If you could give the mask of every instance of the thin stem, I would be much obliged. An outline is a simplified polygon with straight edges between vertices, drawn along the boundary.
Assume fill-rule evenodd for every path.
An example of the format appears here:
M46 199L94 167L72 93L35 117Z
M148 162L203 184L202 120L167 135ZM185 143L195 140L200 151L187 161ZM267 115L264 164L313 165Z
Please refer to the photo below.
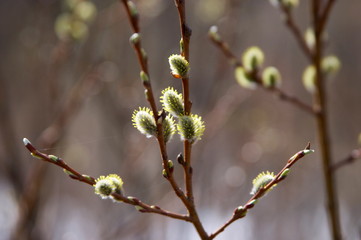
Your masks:
M262 84L262 80L259 74L255 73L253 77L255 78L254 80L258 87L260 87L274 94L280 98L280 100L286 101L287 102L312 115L313 115L317 114L313 107L301 101L301 100L294 96L290 95L281 89L276 87L272 87L270 88L266 87ZM242 62L238 60L236 56L230 50L228 44L224 41L220 39L209 36L212 41L222 52L229 60L229 61L233 66L234 68L243 66Z
M96 183L95 178L87 175L82 174L68 165L64 160L55 156L49 155L44 153L40 151L32 145L30 141L24 138L24 144L32 156L38 158L42 160L58 166L64 170L66 174L73 179L87 184L92 186ZM157 206L145 204L138 199L133 197L127 197L121 194L115 193L111 193L112 197L116 200L124 202L124 203L140 207L140 212L147 213L154 213L166 216L172 218L187 221L192 221L188 216L175 213L165 210Z
M336 163L332 165L332 171L335 171L339 169L344 166L345 166L354 162L358 159L361 159L361 148L357 149L354 149L347 157Z
M267 191L268 191L277 184L285 179L287 175L286 176L282 176L282 175L286 169L290 169L296 162L308 154L309 153L314 151L310 149L310 143L308 143L305 149L300 151L294 155L290 158L282 169L273 179L272 181L268 183L265 187L262 188L250 198L242 208L236 208L231 218L223 225L220 228L210 235L210 239L214 239L217 235L224 231L230 224L239 219L245 217L248 210L254 207L255 203L255 200L257 200L264 196Z
M332 239L337 240L341 239L341 232L339 218L338 201L336 192L335 177L333 172L331 169L331 151L330 153L331 145L329 135L327 115L327 102L324 85L324 76L321 70L321 62L323 54L323 43L321 38L325 24L321 25L320 16L320 0L313 0L311 10L315 33L315 48L312 62L316 70L316 89L314 96L314 102L315 108L321 109L316 116L316 119L321 150L322 161L323 163L324 180L326 185L327 205L327 210L332 230Z

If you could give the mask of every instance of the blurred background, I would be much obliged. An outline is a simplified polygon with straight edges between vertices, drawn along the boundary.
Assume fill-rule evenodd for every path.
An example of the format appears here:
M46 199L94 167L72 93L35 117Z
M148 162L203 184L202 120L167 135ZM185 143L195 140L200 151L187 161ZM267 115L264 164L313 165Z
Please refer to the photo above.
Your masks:
M124 179L125 194L179 213L185 213L185 209L161 174L162 170L157 142L142 135L132 126L131 118L133 110L147 105L139 75L139 65L128 39L132 32L120 1L95 0L80 10L75 10L76 1L38 0L1 0L0 5L0 111L0 167L0 239L47 239L62 240L85 239L169 239L199 239L192 225L157 215L139 213L131 206L100 199L89 186L70 179L57 167L32 158L23 146L22 138L26 137L44 152L62 157L68 164L83 173L96 177L116 172ZM294 166L289 177L257 204L247 216L231 225L216 239L330 239L328 221L326 217L322 171L314 119L307 113L261 89L253 91L241 88L234 79L233 69L222 54L207 38L209 26L218 25L220 34L238 57L249 46L258 45L266 55L265 65L275 65L282 73L284 91L311 104L312 98L302 85L302 73L308 62L283 22L279 11L263 0L197 0L187 2L187 19L193 31L191 42L191 99L193 103L193 112L202 116L206 124L205 136L193 147L194 186L196 202L200 216L208 232L213 232L232 215L234 208L245 203L249 198L253 179L262 171L279 171L288 159L310 141L316 152L306 157ZM328 26L328 41L326 54L336 54L342 60L342 69L336 76L328 80L329 113L333 161L340 161L358 146L357 139L361 129L360 93L361 59L361 21L359 17L360 1L337 1ZM169 73L168 56L179 51L180 32L177 11L172 0L137 0L144 48L148 55L151 81L155 95L159 97L162 89L172 86L181 91L180 81L173 79ZM361 162L356 162L338 170L336 175L343 234L346 239L360 239L361 227ZM303 32L311 24L308 1L302 1L293 14ZM183 146L177 135L168 145L169 158L175 161ZM72 24L71 32L68 22L75 14L82 20ZM179 165L175 165L175 176L181 181L182 171Z

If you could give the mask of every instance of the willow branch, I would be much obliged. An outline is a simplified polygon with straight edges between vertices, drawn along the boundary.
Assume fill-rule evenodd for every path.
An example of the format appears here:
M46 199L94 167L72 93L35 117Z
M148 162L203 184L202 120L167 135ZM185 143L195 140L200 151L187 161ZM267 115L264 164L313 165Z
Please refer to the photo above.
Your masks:
M164 169L166 170L167 175L167 179L170 183L174 191L184 204L188 203L186 197L184 193L179 187L175 180L171 171L167 163L168 159L168 156L164 139L163 131L162 122L164 116L158 114L158 110L156 105L154 96L151 84L150 77L148 69L147 59L144 55L144 51L141 45L141 38L133 43L133 46L138 58L138 61L142 71L148 76L149 80L147 81L143 81L143 85L146 91L146 96L149 103L151 107L153 114L157 127L157 139L159 146ZM120 0L123 4L132 27L134 33L138 34L140 33L139 22L139 17L130 7L127 0Z
M247 211L252 208L253 208L256 203L256 200L260 199L262 197L271 189L277 184L285 179L286 175L282 174L284 173L286 169L290 169L295 163L306 155L311 152L313 152L314 151L310 149L310 143L308 143L305 149L300 151L294 155L290 158L282 169L274 178L274 179L256 193L248 200L244 206L241 206L235 209L234 213L230 219L216 231L210 235L210 239L214 239L217 235L224 231L227 227L235 221L246 216Z
M296 97L288 94L288 93L277 87L269 87L271 88L266 87L262 84L262 80L259 74L255 72L254 76L254 80L258 87L270 92L277 96L282 100L287 102L308 113L312 115L316 115L316 112L312 106L305 103ZM221 50L221 51L229 61L230 63L234 68L243 66L242 62L239 60L237 58L232 52L229 48L228 44L220 38L215 38L210 35L211 40L217 48Z
M96 183L95 178L87 175L82 174L68 165L64 160L58 157L51 155L46 154L40 151L36 148L31 143L28 139L24 138L24 144L33 157L38 158L49 163L56 165L64 170L65 173L71 178L87 184L92 186ZM164 210L158 206L150 205L144 203L138 199L133 197L127 197L121 194L117 193L111 193L112 197L116 200L132 205L140 207L140 212L147 213L154 213L166 216L172 218L178 219L186 221L190 221L189 217L185 215L182 215L168 211Z

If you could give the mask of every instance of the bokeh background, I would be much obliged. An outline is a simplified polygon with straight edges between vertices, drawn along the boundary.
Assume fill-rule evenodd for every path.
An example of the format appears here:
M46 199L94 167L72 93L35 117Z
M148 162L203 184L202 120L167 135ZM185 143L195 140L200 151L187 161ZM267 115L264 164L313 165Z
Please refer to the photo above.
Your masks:
M0 108L1 128L0 149L0 239L47 239L62 240L85 239L170 239L174 240L199 239L192 225L157 215L139 213L131 206L100 199L89 186L70 179L58 168L32 158L23 146L22 138L27 137L45 152L59 156L80 172L96 177L110 173L118 173L123 179L126 194L180 213L186 212L161 174L161 162L156 140L143 137L131 124L132 110L147 104L139 77L139 65L128 40L131 32L123 7L118 1L96 0L97 16L86 28L80 25L80 35L87 32L87 36L79 41L60 41L54 30L55 20L69 9L64 1L48 0L1 0L0 5ZM259 202L245 218L232 224L218 239L330 239L326 215L322 172L314 119L308 114L262 90L246 90L237 85L233 76L233 69L222 54L208 39L207 34L210 25L217 25L221 34L238 57L248 46L257 45L264 50L266 57L265 64L278 67L283 77L283 90L311 104L312 98L302 85L302 73L308 63L293 37L283 23L279 12L264 0L196 0L187 2L188 22L193 31L191 42L191 97L194 113L202 115L206 123L206 134L193 148L195 198L201 218L208 232L213 232L231 216L235 207L243 204L248 200L253 178L261 171L279 171L290 156L302 148L310 141L316 152L301 160L292 170L290 177ZM337 1L328 26L328 41L326 53L338 55L342 62L342 68L338 75L328 80L327 87L333 162L338 162L359 146L357 140L361 127L361 71L361 20L359 16L361 1ZM180 90L180 82L170 77L167 57L178 52L180 35L177 11L172 0L136 0L140 16L143 45L148 55L152 84L157 98L164 87L173 86ZM356 162L338 170L336 176L344 239L360 239L361 225L361 162ZM295 18L303 32L310 24L309 2L303 0L295 12ZM20 203L25 193L33 200L31 220L19 226L19 221L28 210ZM181 141L176 136L168 146L169 156L173 161L182 149ZM65 105L70 110L62 121L53 123L63 111ZM85 82L89 83L85 91L74 91L73 87ZM177 164L174 171L178 179L182 180L181 169Z

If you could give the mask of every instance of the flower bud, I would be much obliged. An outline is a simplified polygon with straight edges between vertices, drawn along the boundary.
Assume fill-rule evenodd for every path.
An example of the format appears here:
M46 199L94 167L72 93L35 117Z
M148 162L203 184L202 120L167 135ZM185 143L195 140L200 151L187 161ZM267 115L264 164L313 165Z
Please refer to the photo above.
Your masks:
M93 21L97 13L97 11L96 7L92 2L88 1L82 1L75 5L74 13L79 19L85 22L89 22Z
M129 9L131 17L134 18L138 18L138 11L135 5L132 1L127 1L127 5Z
M173 115L173 116L178 117L184 115L184 106L182 94L180 94L174 89L170 87L168 87L162 91L161 101L163 105L164 110L165 110Z
M158 135L157 134L157 127L152 113L149 108L143 107L145 108L139 108L139 110L135 110L133 113L132 118L133 126L139 130L142 134L146 135L147 138Z
M277 68L273 67L268 67L264 69L262 76L262 81L264 86L270 88L279 87L281 84L281 77L279 72Z
M259 47L254 46L249 48L243 53L242 59L245 70L250 72L253 71L257 70L263 63L264 61L264 55L262 51Z
M278 179L278 180L282 180L286 178L288 175L290 171L289 167L288 169L287 167L281 174Z
M242 218L246 216L247 212L247 210L244 206L240 206L235 210L234 214L236 214L238 218Z
M123 190L123 182L121 178L116 174L109 174L106 178L112 181L113 185L113 191L116 193L121 194Z
M308 47L311 49L314 49L315 43L316 41L314 31L312 28L307 28L307 29L304 34L304 38Z
M115 193L121 194L122 192L123 181L122 180L118 175L114 174L110 174L106 177L104 176L100 176L97 180L96 178L94 186L95 192L96 194L100 195L103 199L111 197L110 194Z
M212 26L211 26L208 32L209 37L214 41L219 42L221 39L220 35L218 33L218 27L214 25Z
M177 157L177 160L180 165L184 165L185 163L184 158L182 154L183 153L179 153ZM360 135L360 140L361 138L361 133ZM361 139L360 142L361 144Z
M192 115L190 116L180 116L179 118L179 122L177 126L177 128L182 140L188 140L189 142L194 143L198 140L200 140L202 135L203 135L205 129L204 122L203 122L201 117L197 115Z
M332 56L327 56L322 59L321 66L322 71L327 74L333 74L339 71L340 67L341 67L341 63L339 59L335 56L331 55Z
M139 44L140 40L140 34L138 33L133 33L130 38L130 40L129 38L130 43L135 44L133 45Z
M56 162L60 160L59 157L52 155L47 156L50 158L48 159L50 159L54 162Z
M184 52L184 42L183 38L181 38L179 44L181 54L182 53Z
M269 183L273 180L275 176L273 172L272 173L268 171L267 172L263 172L258 175L253 181L253 186L250 194L253 195L257 193L258 191L262 189ZM275 185L270 189L268 190L271 190Z
M169 177L166 170L164 169L163 168L162 173L163 177L167 179L169 178Z
M242 87L250 89L256 89L257 85L257 84L254 80L250 78L243 67L237 67L235 70L235 77L239 85Z
M174 54L170 56L168 60L169 60L170 70L171 68L171 74L176 78L183 78L188 77L189 65L188 61L182 56L180 55Z
M314 93L316 89L315 84L316 74L316 70L314 66L313 65L309 65L304 71L302 79L303 79L303 84L306 90L310 92L310 93Z
M108 179L103 176L100 176L96 181L95 185L94 183L95 193L99 195L103 198L103 199L108 198L113 191L113 186L112 181Z
M174 166L174 165L172 161L173 160L168 160L167 164L170 171L173 172Z
M163 121L162 123L163 129L164 139L165 143L169 142L172 138L176 131L175 123L173 117L169 115L167 115Z
M148 73L147 75L144 71L140 71L140 77L144 85L144 83L149 83L149 78Z

